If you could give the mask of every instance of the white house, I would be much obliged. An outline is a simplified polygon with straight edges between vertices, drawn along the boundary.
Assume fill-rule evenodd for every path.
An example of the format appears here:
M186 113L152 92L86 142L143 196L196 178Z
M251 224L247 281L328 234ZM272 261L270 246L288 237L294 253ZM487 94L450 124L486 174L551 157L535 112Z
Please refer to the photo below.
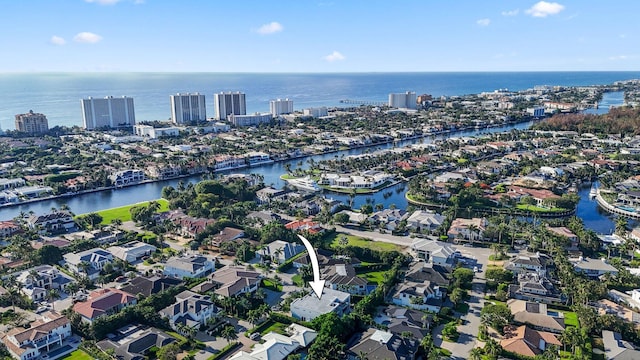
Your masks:
M62 273L57 269L49 265L42 265L25 270L16 275L16 280L22 285L21 292L28 296L33 301L44 300L47 294L50 289L54 289L64 291L68 285L74 282L74 279Z
M290 309L292 317L305 321L310 321L321 315L328 313L333 312L340 316L341 316L350 312L350 294L341 291L324 288L321 299L318 299L315 293L311 293L301 298L295 299L290 305Z
M419 210L415 210L407 219L407 227L414 231L431 233L441 226L445 219L445 217L439 214L429 211Z
M113 255L109 252L100 248L96 248L76 253L69 253L64 255L63 257L68 267L76 274L84 274L93 280L97 278L105 265L113 263Z
M200 278L208 275L215 270L215 260L206 256L198 255L192 255L190 256L175 257L168 260L165 265L163 271L164 275L175 277L180 279L189 278Z
M70 321L64 316L54 311L50 311L42 315L42 317L31 323L28 329L16 327L8 331L2 340L7 349L14 358L21 360L35 359L39 357L53 360L63 356L74 350L74 347L68 346L68 350L49 355L48 353L52 348L59 349L65 345L72 334Z
M286 261L304 250L304 246L300 244L296 243L291 243L280 240L275 240L277 241L272 242L267 245L262 249L257 251L256 254L260 257L261 261L270 260L278 264L280 264Z
M455 264L456 256L456 251L451 244L433 240L416 238L412 243L411 248L418 258L426 260L426 262L451 268Z
M397 305L422 310L428 310L434 312L439 312L442 304L444 293L441 291L440 286L434 284L428 281L422 283L410 282L405 282L399 285L392 297L392 302Z
M116 246L112 246L106 249L108 251L115 257L128 262L131 263L136 261L155 252L157 249L155 246L138 241L134 241L125 244Z
M178 324L182 324L194 328L198 328L202 325L206 324L208 320L218 315L220 311L210 299L208 296L202 295L187 290L176 295L176 302L160 311L161 316L168 318L172 328L177 329Z
M112 182L114 186L122 186L134 184L138 183L145 180L145 174L144 170L133 169L125 170L115 172L108 177Z

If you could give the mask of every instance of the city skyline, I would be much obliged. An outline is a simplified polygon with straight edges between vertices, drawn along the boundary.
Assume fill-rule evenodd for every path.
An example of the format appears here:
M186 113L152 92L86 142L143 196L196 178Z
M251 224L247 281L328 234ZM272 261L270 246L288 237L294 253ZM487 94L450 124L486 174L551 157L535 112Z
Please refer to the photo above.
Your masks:
M55 2L39 0L4 3L1 18L4 28L0 35L0 42L8 55L0 60L0 72L276 72L411 72L492 71L627 71L636 69L640 56L635 49L640 35L636 32L634 15L640 8L640 3L629 2L621 6L611 6L603 2L555 1L427 2L411 1L398 6L383 1L319 2L280 1L209 2L199 1L187 3L152 0L79 0ZM29 21L14 21L22 17Z

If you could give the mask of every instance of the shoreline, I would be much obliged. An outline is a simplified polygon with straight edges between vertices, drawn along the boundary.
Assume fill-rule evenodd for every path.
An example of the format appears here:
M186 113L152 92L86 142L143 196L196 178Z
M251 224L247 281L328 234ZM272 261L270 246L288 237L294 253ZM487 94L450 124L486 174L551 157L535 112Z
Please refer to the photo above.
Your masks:
M367 148L394 143L447 135L459 133L467 131L477 131L500 127L507 127L529 122L534 122L537 120L533 118L520 121L511 121L500 124L488 124L482 127L474 126L469 126L453 130L445 130L407 137L400 139L395 139L368 144L357 145L349 147L348 150L334 149L312 154L299 156L283 159L275 159L267 164L258 164L252 167L259 167L263 165L267 165L299 159L304 159L316 156L320 156L333 153L363 148ZM184 178L211 173L223 173L246 168L250 168L253 166L245 165L243 166L226 168L209 171L203 171L161 179L149 179L124 186L117 186L101 187L93 189L82 190L77 192L63 194L31 199L14 203L1 204L0 209L59 199L68 198L91 193L102 192L137 186L147 184ZM355 194L358 195L368 195L366 194Z

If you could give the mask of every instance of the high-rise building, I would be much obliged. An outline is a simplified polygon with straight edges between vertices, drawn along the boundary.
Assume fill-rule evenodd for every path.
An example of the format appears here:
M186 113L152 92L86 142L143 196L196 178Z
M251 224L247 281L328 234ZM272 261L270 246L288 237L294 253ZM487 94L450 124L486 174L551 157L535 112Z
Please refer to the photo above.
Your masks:
M222 120L226 120L228 115L246 115L246 105L245 94L240 92L230 93L232 92L222 93L214 94L214 105L216 112L216 118Z
M15 126L16 130L20 132L24 132L32 134L39 134L44 133L48 131L48 121L45 115L40 113L34 113L31 109L28 113L24 114L19 114L15 115Z
M270 102L270 112L274 117L283 114L288 114L293 113L293 101L287 98L283 100L282 99L272 100Z
M89 130L101 128L109 128L130 127L135 125L135 120L134 103L133 98L124 96L120 98L109 96L104 98L94 98L90 97L81 101L83 117L83 124L84 128Z
M170 95L171 105L171 118L174 123L179 124L189 123L193 122L206 121L206 109L205 96L198 93L190 94L192 93L182 94Z
M416 93L408 91L404 93L393 93L389 94L389 107L397 108L416 109Z

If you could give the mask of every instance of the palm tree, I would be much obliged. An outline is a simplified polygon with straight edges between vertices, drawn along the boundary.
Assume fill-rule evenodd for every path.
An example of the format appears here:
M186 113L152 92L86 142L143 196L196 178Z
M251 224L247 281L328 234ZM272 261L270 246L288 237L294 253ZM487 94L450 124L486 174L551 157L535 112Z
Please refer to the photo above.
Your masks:
M482 358L483 353L482 349L476 347L471 350L469 354L469 360L481 360Z
M223 328L221 335L224 339L226 339L229 344L231 340L234 340L238 338L238 336L234 326L230 325L228 325Z
M61 297L59 290L55 289L49 289L49 290L46 295L46 300L52 303L52 310L55 310L55 304L54 306L55 301Z
M502 350L502 348L500 344L495 340L493 338L489 338L485 343L484 352L489 355L496 357L501 354Z
M476 233L477 231L479 235L479 228L475 224L471 224L467 227L469 234L469 239L472 244L473 244Z

